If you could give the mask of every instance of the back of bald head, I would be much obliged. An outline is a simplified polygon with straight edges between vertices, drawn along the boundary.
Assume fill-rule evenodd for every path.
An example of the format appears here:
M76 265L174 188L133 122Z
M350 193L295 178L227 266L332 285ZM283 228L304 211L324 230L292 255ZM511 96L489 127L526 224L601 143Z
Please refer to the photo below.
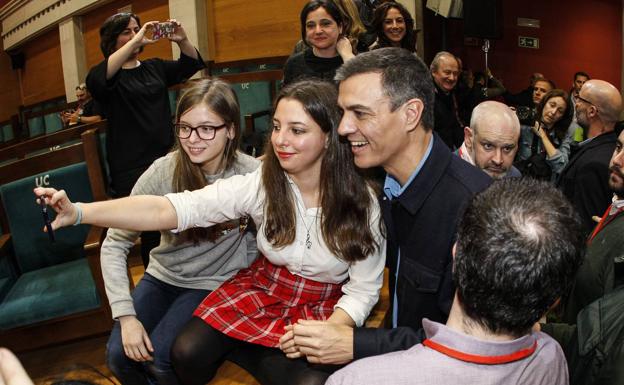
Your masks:
M518 118L514 111L505 104L495 101L485 101L474 107L471 117L470 126L474 133L476 134L479 128L489 124L499 125L511 128L518 137L520 136L520 123Z
M610 83L603 80L595 79L586 81L581 89L583 92L583 97L595 105L598 109L599 114L605 123L614 123L618 121L622 108L622 98L620 93L615 86Z

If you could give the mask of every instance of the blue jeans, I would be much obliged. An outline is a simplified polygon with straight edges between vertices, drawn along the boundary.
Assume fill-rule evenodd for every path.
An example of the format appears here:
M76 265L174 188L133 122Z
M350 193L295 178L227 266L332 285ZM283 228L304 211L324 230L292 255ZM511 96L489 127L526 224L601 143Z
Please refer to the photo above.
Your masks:
M192 313L201 302L210 292L209 290L189 289L174 286L163 282L146 273L132 292L132 296L138 319L142 324L148 334L154 348L153 357L153 362L145 363L137 362L128 358L124 351L121 336L121 329L119 321L115 321L107 346L107 365L121 383L125 385L157 383L162 384L177 384L177 380L171 364L170 355L171 346L179 332L192 317Z

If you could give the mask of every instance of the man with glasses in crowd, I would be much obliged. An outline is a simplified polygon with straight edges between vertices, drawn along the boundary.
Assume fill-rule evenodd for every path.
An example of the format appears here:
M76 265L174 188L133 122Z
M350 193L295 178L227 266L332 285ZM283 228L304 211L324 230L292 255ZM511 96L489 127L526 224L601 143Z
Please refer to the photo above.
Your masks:
M585 131L588 139L581 143L578 151L570 160L557 183L559 187L575 206L581 216L586 234L591 231L595 224L592 216L601 216L611 201L611 191L608 184L609 174L609 162L615 148L616 136L614 129L619 117L622 107L622 99L618 90L611 84L603 80L591 79L584 84L575 99L575 105L577 122Z
M85 84L83 83L75 87L77 102L77 107L73 110L67 110L62 112L61 117L62 120L65 125L82 124L94 123L101 120L103 115L99 105L91 96Z

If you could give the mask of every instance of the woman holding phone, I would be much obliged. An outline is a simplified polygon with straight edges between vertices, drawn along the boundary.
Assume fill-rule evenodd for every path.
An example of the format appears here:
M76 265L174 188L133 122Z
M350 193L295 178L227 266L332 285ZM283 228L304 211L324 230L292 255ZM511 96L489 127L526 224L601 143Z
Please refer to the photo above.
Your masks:
M314 0L307 3L302 10L300 16L302 40L306 42L308 46L304 51L291 55L284 66L284 85L288 84L295 80L306 78L317 78L332 81L337 68L354 56L350 40L343 35L346 34L345 25L342 14L333 1L329 0Z
M202 58L188 39L182 25L175 20L168 21L174 26L173 33L166 38L180 46L181 55L178 60L172 61L155 58L144 60L138 60L144 46L156 42L151 34L158 22L152 21L141 26L139 17L131 13L118 13L105 20L100 29L100 47L105 59L90 70L86 80L87 87L103 109L108 120L106 142L107 158L111 181L110 187L112 197L127 196L140 175L145 171L154 160L166 154L171 148L174 142L168 91L168 87L182 82L204 67ZM148 263L150 249L158 244L158 233L142 237L141 250L144 266Z

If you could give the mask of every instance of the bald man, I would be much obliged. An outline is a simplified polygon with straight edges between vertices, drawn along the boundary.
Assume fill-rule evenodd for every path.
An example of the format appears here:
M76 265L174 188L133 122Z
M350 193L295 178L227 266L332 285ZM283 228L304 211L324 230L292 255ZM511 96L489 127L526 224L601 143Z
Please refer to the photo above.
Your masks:
M597 216L601 217L611 201L611 192L608 185L609 173L609 162L614 150L616 141L615 125L618 120L622 107L622 99L618 90L611 84L603 80L593 79L585 82L575 99L575 105L577 122L586 131L588 139L581 143L578 151L570 160L560 177L558 185L574 205L580 214L585 226L585 230L588 234L595 224L591 216Z
M476 106L473 110L469 127L464 128L464 142L457 152L462 159L482 170L495 179L506 177L520 177L521 173L512 165L518 149L518 141L521 133L519 120L515 113L505 104L494 101L485 101Z

